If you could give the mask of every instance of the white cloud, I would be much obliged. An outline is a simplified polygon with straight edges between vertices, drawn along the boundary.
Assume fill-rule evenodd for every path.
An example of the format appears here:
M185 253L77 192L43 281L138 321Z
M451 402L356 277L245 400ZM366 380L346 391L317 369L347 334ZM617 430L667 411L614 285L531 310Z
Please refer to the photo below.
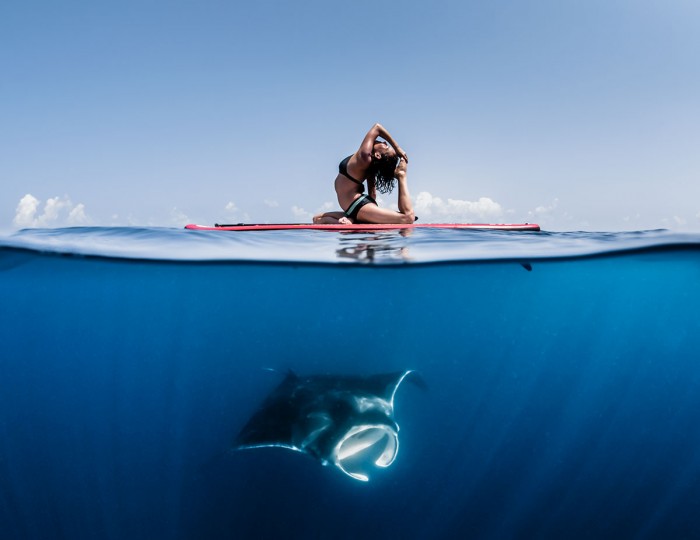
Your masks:
M233 201L229 201L224 208L227 214L226 218L228 221L246 223L250 222L250 217L247 212L242 212Z
M559 201L556 197L549 205L545 206L540 206L536 207L534 211L530 211L529 214L531 216L548 216L558 209Z
M26 194L19 202L16 210L16 214L13 223L17 228L35 227L35 218L40 202L40 201L30 194Z
M189 218L186 214L176 207L171 210L170 217L170 221L173 226L179 227L183 227L192 221Z
M27 194L19 201L13 221L14 227L21 228L86 225L92 222L85 211L85 206L81 203L74 205L68 196L49 198L44 204L43 210L40 214L41 201L31 194Z
M311 221L313 214L298 206L294 205L291 209L293 216L297 219L301 221Z
M279 203L277 201L273 200L265 199L264 202L265 205L271 208L275 208L279 207Z
M56 222L58 220L60 212L67 207L72 206L70 201L66 198L62 199L55 197L47 200L44 206L44 211L43 215L39 217L40 222L45 225Z
M318 213L333 211L338 211L340 210L338 206L332 202L326 201L319 207L313 212L308 211L300 206L295 205L291 207L291 212L294 219L302 223L307 222L311 222L314 215Z
M550 204L538 206L534 210L528 211L528 221L532 223L537 223L544 228L555 229L570 229L572 226L581 230L587 229L590 225L587 221L575 220L573 216L568 212L560 208L559 203L559 198L554 198Z
M450 222L496 221L503 216L504 210L500 204L487 197L482 197L475 201L462 200L449 198L445 201L439 197L434 196L428 192L419 192L416 198L414 208L415 212L420 218L422 222L429 222L435 220Z
M89 224L90 221L85 212L85 208L84 204L80 203L70 210L67 220L68 224L75 226L83 226Z
M675 215L671 217L661 219L661 223L664 228L682 230L686 228L688 224L687 220L681 216Z

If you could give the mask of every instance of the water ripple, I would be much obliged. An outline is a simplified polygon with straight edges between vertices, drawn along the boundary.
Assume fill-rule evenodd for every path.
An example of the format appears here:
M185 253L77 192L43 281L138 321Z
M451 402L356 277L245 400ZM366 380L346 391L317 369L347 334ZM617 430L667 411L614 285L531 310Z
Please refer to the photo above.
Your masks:
M0 237L0 248L58 254L146 260L195 261L246 261L391 265L400 264L463 261L514 260L522 261L595 256L634 251L684 248L700 251L700 234L687 234L661 230L621 232L512 232L506 231L425 229L366 232L344 232L304 230L234 232L214 231L193 231L169 228L106 227L78 227L53 229L24 229L10 236Z

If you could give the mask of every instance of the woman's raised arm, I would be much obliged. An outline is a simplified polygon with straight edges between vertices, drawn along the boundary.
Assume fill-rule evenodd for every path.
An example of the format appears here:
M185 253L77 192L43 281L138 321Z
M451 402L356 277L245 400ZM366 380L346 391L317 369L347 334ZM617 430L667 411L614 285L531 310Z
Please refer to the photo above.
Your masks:
M368 165L371 161L375 142L378 137L381 137L387 141L394 149L399 157L403 158L407 163L408 159L406 154L396 142L386 129L381 124L376 123L366 134L357 153L360 161Z

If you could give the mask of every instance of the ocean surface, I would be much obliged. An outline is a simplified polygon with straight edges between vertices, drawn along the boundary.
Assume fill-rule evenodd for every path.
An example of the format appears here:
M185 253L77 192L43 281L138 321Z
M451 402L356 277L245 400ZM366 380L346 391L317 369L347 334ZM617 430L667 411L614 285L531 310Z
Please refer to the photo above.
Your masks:
M74 228L22 231L0 238L0 535L1 539L445 538L698 538L700 527L700 236L658 231L615 233L564 233L449 230L367 233L300 231L232 233L153 228ZM394 463L362 483L306 455L277 447L233 451L232 440L290 369L301 376L369 375L416 369L425 385L403 383L396 391L394 417L399 426L400 449Z

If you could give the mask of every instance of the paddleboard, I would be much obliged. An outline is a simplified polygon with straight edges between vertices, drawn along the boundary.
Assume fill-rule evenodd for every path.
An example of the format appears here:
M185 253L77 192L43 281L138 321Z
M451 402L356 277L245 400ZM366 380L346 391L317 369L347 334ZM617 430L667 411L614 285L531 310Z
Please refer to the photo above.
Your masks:
M309 223L250 224L239 223L237 224L217 224L211 226L192 224L185 225L185 229L205 231L242 231L299 230L349 231L401 230L406 229L464 229L518 231L540 231L539 225L526 223L522 224L475 224L447 223L437 224L433 223L395 224L353 224L349 225L339 224L313 224Z

